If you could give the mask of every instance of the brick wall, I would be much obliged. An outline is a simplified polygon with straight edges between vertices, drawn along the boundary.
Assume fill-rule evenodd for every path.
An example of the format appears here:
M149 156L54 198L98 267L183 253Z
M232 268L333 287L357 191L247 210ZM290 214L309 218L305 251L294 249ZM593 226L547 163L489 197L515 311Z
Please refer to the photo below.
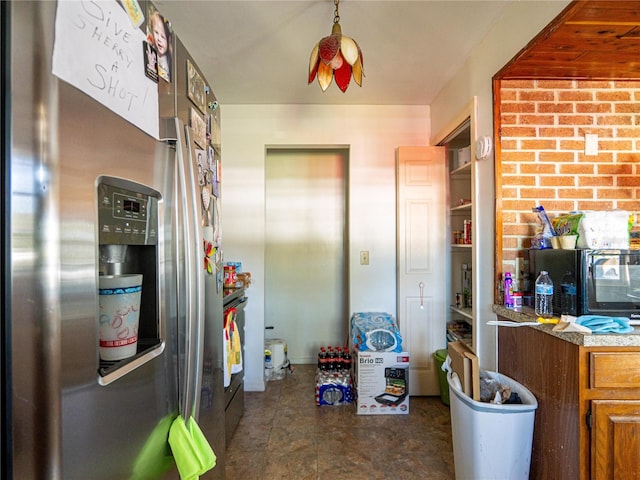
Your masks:
M498 167L497 194L501 199L502 221L502 271L518 272L521 268L520 259L524 249L529 247L538 224L536 215L530 209L541 204L551 217L575 210L593 210L622 209L640 213L640 81L520 80L503 80L501 84L500 133L502 166ZM598 155L584 155L584 140L587 133L598 135Z

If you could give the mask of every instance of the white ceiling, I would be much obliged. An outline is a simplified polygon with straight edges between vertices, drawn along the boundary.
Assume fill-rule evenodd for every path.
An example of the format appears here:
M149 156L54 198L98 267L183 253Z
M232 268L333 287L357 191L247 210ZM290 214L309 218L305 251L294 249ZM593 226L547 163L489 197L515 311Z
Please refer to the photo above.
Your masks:
M308 66L310 53L315 43L331 33L334 13L333 0L181 1L169 0L154 0L159 11L171 21L173 28L201 68L221 104L354 104L429 105L499 18L503 9L515 0L480 0L472 1L450 0L405 1L389 0L343 0L339 5L340 22L343 34L355 39L363 52L365 77L361 88L352 80L346 92L341 92L333 82L323 94L316 80L308 86Z

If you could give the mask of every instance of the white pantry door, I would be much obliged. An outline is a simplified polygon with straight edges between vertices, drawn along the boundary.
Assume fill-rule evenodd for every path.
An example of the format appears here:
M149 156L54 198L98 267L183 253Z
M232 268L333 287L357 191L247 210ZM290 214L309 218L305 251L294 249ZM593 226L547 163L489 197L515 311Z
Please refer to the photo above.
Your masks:
M403 339L403 347L410 355L409 395L439 395L438 375L433 357L433 352L446 346L446 232L447 228L446 215L446 178L445 149L441 147L411 147L397 147L396 159L397 173L397 279L398 321Z

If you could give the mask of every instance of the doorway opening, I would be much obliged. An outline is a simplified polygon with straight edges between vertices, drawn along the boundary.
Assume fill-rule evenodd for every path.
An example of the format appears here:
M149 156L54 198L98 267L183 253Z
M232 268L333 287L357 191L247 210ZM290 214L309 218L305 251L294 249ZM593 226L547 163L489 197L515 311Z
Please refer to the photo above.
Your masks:
M348 331L348 242L347 193L349 147L296 147L267 147L265 166L265 322L267 339L278 338L287 343L289 360L295 363L316 363L319 347L326 345L344 345Z

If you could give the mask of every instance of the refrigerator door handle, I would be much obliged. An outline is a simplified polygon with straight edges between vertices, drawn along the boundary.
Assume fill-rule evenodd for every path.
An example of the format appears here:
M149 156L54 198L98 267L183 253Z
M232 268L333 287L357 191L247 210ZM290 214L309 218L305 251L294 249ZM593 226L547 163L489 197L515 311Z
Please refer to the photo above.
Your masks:
M201 247L202 237L201 227L199 223L199 206L196 189L193 162L190 146L190 132L180 119L176 118L177 147L178 191L178 201L181 206L178 213L183 220L176 223L183 228L178 236L182 238L182 247L184 251L184 277L178 285L178 297L185 307L186 320L185 325L184 346L180 350L184 351L184 369L181 388L180 412L186 422L191 416L197 419L199 408L199 393L201 389L201 370L204 341L203 333L204 319L204 271L200 267L198 253Z

